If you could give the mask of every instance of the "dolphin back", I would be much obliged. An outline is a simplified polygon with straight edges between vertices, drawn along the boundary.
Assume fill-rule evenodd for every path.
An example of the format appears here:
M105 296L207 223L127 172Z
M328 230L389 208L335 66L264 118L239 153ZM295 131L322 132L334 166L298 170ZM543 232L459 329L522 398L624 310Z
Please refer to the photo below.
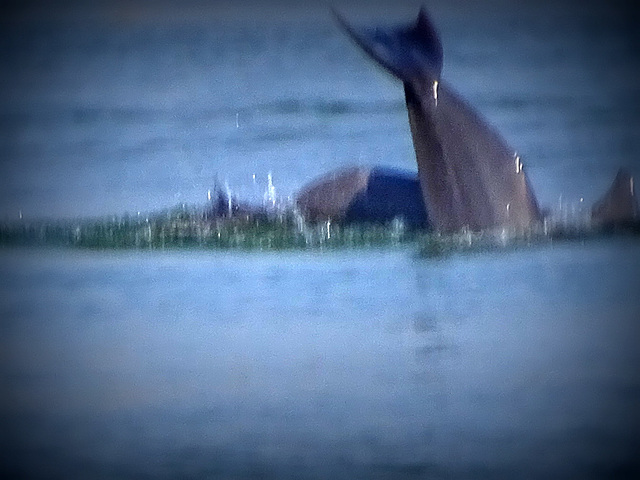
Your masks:
M640 212L635 191L634 180L633 176L625 169L620 168L610 188L592 207L592 219L594 223L606 226L612 225L631 224L640 220Z

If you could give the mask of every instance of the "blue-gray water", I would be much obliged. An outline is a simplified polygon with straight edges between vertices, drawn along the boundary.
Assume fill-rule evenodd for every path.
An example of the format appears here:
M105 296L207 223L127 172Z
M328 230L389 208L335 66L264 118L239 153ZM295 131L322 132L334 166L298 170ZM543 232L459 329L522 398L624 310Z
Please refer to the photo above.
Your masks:
M411 247L339 252L95 252L47 249L0 251L0 357L2 469L6 472L44 478L606 478L638 475L640 446L639 309L640 244L634 239L607 239L424 261ZM241 197L261 200L271 172L278 197L286 198L319 173L347 164L380 164L415 169L401 85L377 69L338 31L325 7L230 5L191 1L181 8L141 1L53 9L39 7L2 17L0 34L0 215L1 219L65 218L155 211L182 203L203 204L216 179ZM521 154L541 204L554 208L560 202L591 204L606 188L620 165L639 173L638 62L633 12L603 3L513 4L497 1L478 6L439 1L428 4L446 48L444 77L489 119ZM417 11L416 3L370 7L351 2L343 11L362 22L405 20Z
M41 251L11 251L2 253L2 387L3 461L7 467L48 477L81 478L548 478L631 478L638 473L640 410L637 287L640 274L640 247L636 242L618 240L587 245L571 244L520 252L466 256L440 261L419 261L408 251L283 254L190 252L156 254Z

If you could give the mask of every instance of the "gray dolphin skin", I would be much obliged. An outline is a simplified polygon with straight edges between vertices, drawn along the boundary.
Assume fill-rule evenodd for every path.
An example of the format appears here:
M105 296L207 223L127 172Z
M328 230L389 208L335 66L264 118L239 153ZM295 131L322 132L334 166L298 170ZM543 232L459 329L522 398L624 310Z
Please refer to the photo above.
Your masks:
M640 213L635 192L634 179L629 172L621 168L618 172L609 190L593 205L591 213L592 221L596 224L607 226L612 225L631 224L638 221Z
M481 230L494 227L527 228L542 220L542 214L525 174L521 158L484 119L440 79L443 59L443 52L438 34L423 8L414 24L393 29L356 29L334 10L337 20L353 40L379 64L403 82L421 189L431 228L441 232L454 232L462 229Z
M416 172L412 172L380 167L347 167L329 173L312 182L301 190L296 197L296 205L309 222L335 221L346 224L361 223L388 223L396 219L401 219L406 227L413 229L424 229L430 226L423 200L420 186Z

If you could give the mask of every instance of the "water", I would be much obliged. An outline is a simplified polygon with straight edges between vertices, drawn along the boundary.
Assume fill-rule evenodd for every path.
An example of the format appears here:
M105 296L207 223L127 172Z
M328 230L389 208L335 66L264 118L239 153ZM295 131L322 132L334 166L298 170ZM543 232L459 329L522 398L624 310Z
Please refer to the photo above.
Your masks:
M419 259L415 245L305 252L188 251L94 251L38 248L0 250L0 411L3 472L38 478L595 478L637 477L640 445L638 322L640 247L636 239L614 238L432 259ZM378 164L415 169L401 86L375 68L336 28L324 7L306 7L290 2L274 8L206 4L193 1L180 8L140 2L125 8L106 2L51 11L41 6L3 18L0 32L0 219L75 218L157 211L181 204L203 204L216 181L247 199L286 198L319 173L348 164ZM605 190L620 165L638 173L638 66L632 13L603 4L511 5L498 1L478 6L433 2L430 6L445 46L445 78L495 124L520 154L542 205L591 203ZM418 8L413 4L367 7L354 1L344 7L345 14L366 21L407 18Z
M619 240L586 245L572 244L529 251L423 261L405 250L300 254L182 252L178 253L104 253L69 251L9 251L2 257L2 374L3 460L6 466L41 475L64 474L65 478L110 477L317 478L452 478L608 477L613 471L637 473L640 419L637 407L640 398L637 289L640 266L640 247L635 241Z

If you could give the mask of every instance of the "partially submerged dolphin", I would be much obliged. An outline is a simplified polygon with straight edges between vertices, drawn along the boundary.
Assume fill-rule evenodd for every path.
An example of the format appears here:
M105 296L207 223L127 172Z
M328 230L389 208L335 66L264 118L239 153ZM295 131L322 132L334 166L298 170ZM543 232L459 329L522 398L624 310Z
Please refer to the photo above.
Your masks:
M591 218L593 223L604 226L619 225L624 225L636 222L640 217L640 211L635 192L634 179L628 171L620 168L610 188L593 206L591 212Z
M347 168L328 173L302 189L296 197L296 205L305 218L312 222L331 220L344 223L371 222L385 223L401 216L410 228L427 228L440 232L454 232L462 229L481 230L500 227L521 229L535 226L544 219L525 173L521 158L481 116L440 79L444 54L439 37L423 7L413 24L392 29L356 29L334 12L338 21L353 40L379 64L403 82L406 102L419 174L390 169L357 167ZM626 171L620 171L610 190L592 209L593 222L600 225L637 222L639 214L632 177ZM221 197L217 209L225 216L249 216L253 212L250 206L236 205ZM263 216L265 210L258 207L254 212Z
M351 167L334 171L307 185L298 194L296 198L297 205L307 221L315 222L330 220L345 223L388 223L396 219L401 219L406 227L413 229L426 229L430 224L424 202L417 173L382 167Z
M417 19L412 25L387 30L379 29L356 29L336 13L337 20L356 43L379 64L403 82L413 141L418 167L418 174L424 205L428 214L430 228L442 232L452 232L465 228L480 230L498 226L515 227L527 227L542 220L542 215L527 179L520 157L482 118L441 80L443 52L439 37L425 10L421 9ZM304 190L299 204L303 212L309 212L308 190ZM327 190L331 189L329 181Z
M418 178L416 173L387 167L347 167L329 173L305 186L297 195L295 201L305 220L311 223L331 221L344 224L365 223L386 224L400 218L404 226L410 229L425 229L430 226ZM264 205L244 203L232 197L218 185L211 194L209 205L205 213L205 219L267 220L282 212Z

